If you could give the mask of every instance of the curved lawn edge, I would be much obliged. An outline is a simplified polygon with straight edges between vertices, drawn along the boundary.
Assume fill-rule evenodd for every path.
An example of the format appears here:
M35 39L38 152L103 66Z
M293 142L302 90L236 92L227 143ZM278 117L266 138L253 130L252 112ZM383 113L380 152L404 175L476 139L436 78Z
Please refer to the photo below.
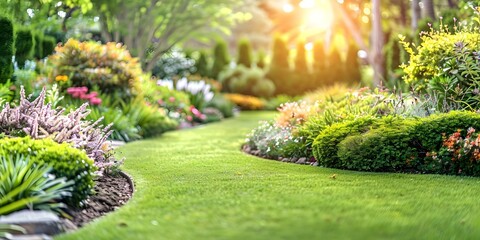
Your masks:
M274 112L244 112L239 117L196 128L167 133L159 138L130 143L118 149L119 155L127 158L123 169L134 178L136 189L134 196L124 207L92 223L72 234L62 235L57 239L309 239L313 238L356 239L443 239L447 238L470 239L480 238L480 206L477 201L480 190L480 179L447 176L371 173L354 172L269 161L245 154L239 149L247 134L261 120L271 119Z

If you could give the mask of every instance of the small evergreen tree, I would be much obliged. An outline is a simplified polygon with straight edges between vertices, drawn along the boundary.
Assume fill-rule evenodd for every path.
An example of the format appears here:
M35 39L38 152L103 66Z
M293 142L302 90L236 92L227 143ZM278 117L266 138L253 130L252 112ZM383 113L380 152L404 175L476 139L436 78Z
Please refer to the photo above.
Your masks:
M57 41L54 37L50 36L44 36L43 40L42 41L42 53L43 57L41 58L44 58L54 53L57 42Z
M214 61L211 72L211 78L218 79L219 73L227 66L228 66L230 60L229 59L228 53L227 46L226 42L222 41L218 41L214 49Z
M24 66L26 60L28 60L33 58L34 48L34 44L35 44L33 35L31 30L27 28L17 28L16 32L15 49L16 49L15 54L15 59L20 67Z
M345 73L344 75L345 69L345 65L339 52L337 48L335 46L331 51L329 55L328 68L328 84L334 84L338 82L345 82Z
M312 83L313 76L310 74L309 69L307 63L305 45L305 40L299 40L296 45L295 68L294 72L295 82L295 86L296 84L294 95L299 95L304 93L305 91L312 90L315 88Z
M196 62L195 64L196 70L196 74L201 75L199 76L205 77L209 76L208 67L208 62L206 54L204 51L201 51L199 57Z
M358 48L354 43L350 43L348 49L345 63L346 67L345 78L345 82L350 85L357 85L361 83L361 72L360 65L358 57Z
M239 65L243 65L247 67L251 67L252 65L252 48L249 40L245 38L243 39L241 39L238 44L238 57L237 64Z
M285 41L280 36L276 36L274 40L273 49L273 55L269 70L267 74L267 78L271 80L274 84L276 89L276 95L283 94L291 94L293 86L292 75L290 69L288 60L289 58L289 50Z
M328 85L329 79L328 81L327 66L327 57L325 53L325 47L322 41L317 41L314 43L313 50L313 56L314 60L313 69L314 79L315 79L314 83L317 87L317 88L321 86Z
M298 74L308 73L308 68L306 58L305 43L302 39L297 42L297 46L296 51L297 49L295 60L295 72Z
M43 58L43 34L39 32L35 32L34 37L35 44L34 47L34 57L37 59L39 59Z
M257 62L256 64L258 68L265 69L266 67L266 56L265 52L260 50L258 53L257 58Z
M13 71L13 66L12 59L14 52L14 27L12 21L6 17L0 16L0 32L1 30L0 39L0 83L6 83L12 77Z

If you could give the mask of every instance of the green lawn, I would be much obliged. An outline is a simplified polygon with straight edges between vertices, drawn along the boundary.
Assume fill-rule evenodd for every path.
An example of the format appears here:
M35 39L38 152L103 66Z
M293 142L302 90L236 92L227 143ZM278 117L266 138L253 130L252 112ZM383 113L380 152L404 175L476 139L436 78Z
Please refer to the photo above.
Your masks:
M129 203L117 211L72 234L61 236L57 239L368 239L480 239L480 179L448 176L371 173L365 173L315 167L265 160L244 154L239 149L247 133L262 119L271 119L274 113L263 112L259 113L244 113L237 118L192 129L167 133L159 138L131 143L119 149L121 155L127 158L123 169L135 178L137 191ZM335 173L337 178L330 178Z

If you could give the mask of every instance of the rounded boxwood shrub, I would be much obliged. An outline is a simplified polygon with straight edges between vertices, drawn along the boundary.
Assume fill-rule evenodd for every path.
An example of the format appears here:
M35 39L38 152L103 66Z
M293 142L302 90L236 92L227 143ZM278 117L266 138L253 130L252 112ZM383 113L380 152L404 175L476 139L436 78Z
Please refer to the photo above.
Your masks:
M451 134L459 129L463 129L461 133L465 135L465 130L471 127L476 129L480 129L480 114L474 112L464 111L452 111L448 113L437 114L424 118L419 119L411 131L411 135L415 137L418 146L423 155L430 151L436 151L441 148L443 141L443 136Z
M400 119L386 120L384 119L378 121L379 127L362 134L352 135L347 137L338 144L338 156L340 160L340 166L345 169L367 171L382 171L393 172L404 171L412 167L410 162L417 158L418 150L414 147L412 137L409 130L415 121Z
M48 164L53 168L52 173L57 177L64 177L68 180L74 180L72 195L66 201L69 205L78 206L90 195L94 185L93 176L95 170L94 161L88 157L84 151L77 149L66 143L59 144L50 139L34 140L29 137L21 138L8 138L0 139L0 155L5 156L15 154L21 154L25 156L29 156L31 161Z
M327 127L317 136L312 145L312 151L315 158L318 162L320 166L337 168L341 168L340 161L337 155L338 148L338 144L347 137L352 135L356 135L365 132L369 130L371 125L377 120L371 116L367 116L365 117L361 117L354 120L346 121L334 124Z

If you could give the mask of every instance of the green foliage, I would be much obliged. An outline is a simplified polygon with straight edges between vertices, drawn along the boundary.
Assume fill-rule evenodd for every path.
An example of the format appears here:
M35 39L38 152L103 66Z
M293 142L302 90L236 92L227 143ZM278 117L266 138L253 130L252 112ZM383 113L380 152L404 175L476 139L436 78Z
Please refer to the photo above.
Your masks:
M375 122L375 118L368 116L366 117L360 117L354 120L337 123L325 128L315 139L312 145L312 149L313 155L318 162L320 166L339 168L342 166L339 158L337 155L338 148L338 144L346 138L351 135L355 135L363 133L370 129L370 126Z
M124 113L121 109L112 107L100 107L96 108L93 108L87 118L88 119L93 121L103 118L101 123L104 125L112 123L113 124L111 128L112 132L108 139L128 142L134 140L138 140L142 138L139 131L136 127L135 122L126 115Z
M195 73L203 77L205 77L209 76L209 66L206 53L203 51L201 51L199 57L196 62L195 65L196 71Z
M225 90L235 93L254 96L267 98L273 95L275 91L275 86L272 81L266 78L266 74L263 69L257 68L247 68L242 65L234 69L230 69L220 74L220 80L223 85L226 86Z
M480 48L480 34L476 32L462 31L452 33L441 31L433 31L429 34L421 36L423 41L417 48L412 48L410 43L402 39L402 43L410 56L410 60L407 65L403 66L403 69L406 74L404 78L406 83L410 84L418 91L423 92L427 91L430 80L437 76L450 76L463 69L457 68L449 68L450 62L457 57L462 55L462 52L458 52L459 47L467 55L472 53ZM469 71L462 71L471 75L478 76L479 72ZM466 77L464 81L473 81Z
M242 39L241 39L238 44L238 56L237 63L238 65L242 65L246 67L251 67L252 65L252 49L250 41L246 38Z
M328 60L326 56L325 51L324 43L321 41L316 41L314 42L313 51L313 55L314 61L313 68L314 80L314 84L319 87L320 87L332 84L329 80L328 76L327 69Z
M36 163L24 155L11 153L0 157L0 171L2 174L0 177L0 215L5 215L18 210L25 209L38 209L50 211L55 211L64 206L59 203L62 199L71 195L73 180L65 181L65 178L56 178L48 175L52 169L50 166L40 163Z
M358 48L354 43L350 43L348 49L346 58L345 63L346 70L345 75L345 79L344 81L348 84L352 86L358 86L361 82L362 79L360 65L358 57Z
M293 81L291 77L292 75L288 61L289 57L289 50L286 43L284 39L277 35L274 40L273 47L273 56L271 62L270 67L267 74L267 78L272 80L275 86L275 95L284 94L293 95L291 91L295 90Z
M420 118L419 123L414 126L411 134L417 139L419 146L422 150L423 154L430 151L437 151L441 146L443 141L442 136L445 134L450 134L454 132L458 129L463 129L461 134L465 135L465 129L472 127L476 129L480 129L480 114L474 112L462 111L450 111L452 112L432 115L426 118Z
M333 84L341 82L345 82L345 76L346 78L345 71L346 73L345 65L344 61L343 61L339 51L335 46L330 52L329 55L328 76L329 80L328 82Z
M33 56L35 43L34 38L32 32L32 30L28 28L16 28L15 50L15 59L21 68L22 67L24 66L26 60L30 60Z
M264 51L259 51L257 57L257 61L256 65L258 68L265 69L266 67L266 55Z
M35 43L34 48L34 57L37 59L41 59L45 57L45 56L43 53L43 39L44 37L42 33L38 32L34 32L34 39Z
M417 148L413 147L412 138L409 129L414 122L400 118L391 118L387 117L376 121L375 125L375 129L370 130L363 134L352 134L347 137L338 144L338 150L337 155L340 160L340 164L341 168L354 170L367 171L382 171L395 172L408 170L411 166L409 164L412 159L416 159L418 154Z
M431 173L437 173L453 175L476 176L480 176L480 147L478 143L480 140L479 134L475 132L475 128L469 128L467 131L458 129L460 130L448 136L448 139L445 135L442 147L438 152L430 152L426 157L423 171ZM466 132L466 135L462 135L461 132Z
M56 45L57 45L57 41L54 37L46 35L45 35L42 40L42 52L43 58L48 56L54 53Z
M50 139L34 140L29 137L21 138L8 138L0 139L0 155L3 156L21 154L19 155L28 156L33 163L42 164L49 164L52 168L52 174L58 177L64 177L68 180L74 181L72 195L65 200L68 204L77 206L90 195L93 188L93 175L96 168L95 167L92 159L88 158L85 152L75 148L69 144L65 143L59 144Z
M212 100L208 103L207 103L206 107L214 108L219 110L222 114L224 118L229 118L234 116L234 109L235 105L221 94L216 94Z
M56 53L50 57L53 63L56 68L54 73L56 76L61 75L65 75L69 77L72 86L79 87L85 86L89 89L98 88L100 92L126 100L139 94L139 87L143 73L140 65L137 60L131 56L124 46L111 42L104 45L96 42L80 42L71 38L62 47L58 47Z
M216 79L218 79L220 72L224 70L229 64L230 59L228 54L227 43L223 41L218 41L214 49L214 60L212 68L210 77Z
M1 31L0 38L0 83L6 83L12 77L13 71L13 67L12 58L14 54L15 48L14 33L14 29L12 21L6 17L0 16L0 27Z

